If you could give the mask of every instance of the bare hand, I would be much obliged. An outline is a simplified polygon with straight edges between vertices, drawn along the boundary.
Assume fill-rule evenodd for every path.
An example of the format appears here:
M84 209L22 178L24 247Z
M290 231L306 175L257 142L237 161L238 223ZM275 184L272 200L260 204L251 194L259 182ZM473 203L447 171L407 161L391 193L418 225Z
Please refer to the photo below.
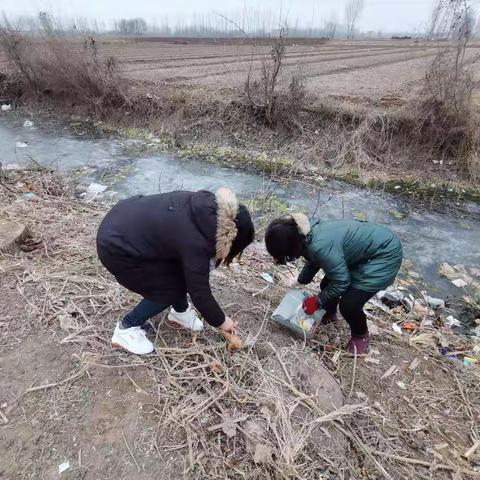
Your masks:
M219 329L226 332L231 333L235 333L238 325L236 321L235 323L228 315L222 325L220 325Z
M299 284L297 279L295 278L289 278L286 283L287 283L287 287L291 289L300 288L301 285Z

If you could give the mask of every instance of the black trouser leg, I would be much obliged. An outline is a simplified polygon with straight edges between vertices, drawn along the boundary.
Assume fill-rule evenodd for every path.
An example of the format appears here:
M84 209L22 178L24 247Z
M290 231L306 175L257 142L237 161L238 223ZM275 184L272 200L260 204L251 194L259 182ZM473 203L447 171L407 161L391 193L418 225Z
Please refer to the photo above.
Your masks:
M164 303L160 304L143 298L136 307L126 315L122 321L123 328L127 328L139 326L143 326L149 319L157 315L167 309L171 304L177 313L185 312L188 307L188 301L186 295L177 299L173 302Z
M339 303L339 298L336 298L325 303L323 306L327 313L332 314L336 314L338 305ZM329 282L329 281L326 275L321 281L320 286L321 290L323 290L328 286Z
M339 304L339 308L342 315L349 324L351 329L352 336L362 337L368 334L368 330L365 312L363 309L364 305L374 296L376 292L369 292L350 287L341 297Z

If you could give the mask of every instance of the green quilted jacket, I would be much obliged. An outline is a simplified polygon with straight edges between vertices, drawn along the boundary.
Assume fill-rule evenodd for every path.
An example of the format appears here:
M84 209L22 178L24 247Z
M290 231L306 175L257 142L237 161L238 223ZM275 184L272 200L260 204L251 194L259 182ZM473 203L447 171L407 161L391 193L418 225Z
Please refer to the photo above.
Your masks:
M367 222L354 220L322 221L310 219L310 231L307 236L302 255L305 259L306 263L298 278L299 283L304 284L310 283L321 268L329 280L329 284L318 296L320 304L339 297L350 287L370 292L374 292L384 289L393 283L401 265L402 259L402 244L395 234L386 227Z

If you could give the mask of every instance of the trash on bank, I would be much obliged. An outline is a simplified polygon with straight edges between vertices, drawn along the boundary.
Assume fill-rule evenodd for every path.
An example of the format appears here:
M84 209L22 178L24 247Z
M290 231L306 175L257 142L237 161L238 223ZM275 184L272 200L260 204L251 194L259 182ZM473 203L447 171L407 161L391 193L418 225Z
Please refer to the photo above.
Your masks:
M28 144L24 142L17 141L16 144L16 148L27 148L28 146Z
M31 192L25 192L21 194L22 198L26 200L34 200L38 199L38 197L35 193Z
M31 128L35 125L34 124L33 122L29 120L25 120L23 124L23 127L26 128Z
M451 327L456 326L460 326L462 325L460 321L451 315L447 317L444 322L445 324L446 325Z
M270 274L266 272L262 272L260 275L261 278L267 282L271 284L275 283L273 278Z
M465 366L469 366L479 364L478 359L477 359L473 357L466 356L464 357L463 358L463 363Z
M445 301L442 299L431 297L428 295L424 293L423 296L425 300L430 307L434 309L443 308L445 308Z
M70 467L69 461L66 461L58 466L58 468L59 474L60 474L69 469Z
M98 196L105 191L108 187L105 185L93 182L87 188L84 192L79 195L82 197L87 201L92 201Z
M5 112L10 111L12 110L12 106L9 104L3 104L1 107L1 111Z
M418 325L412 322L403 322L401 327L403 331L412 332L418 329Z

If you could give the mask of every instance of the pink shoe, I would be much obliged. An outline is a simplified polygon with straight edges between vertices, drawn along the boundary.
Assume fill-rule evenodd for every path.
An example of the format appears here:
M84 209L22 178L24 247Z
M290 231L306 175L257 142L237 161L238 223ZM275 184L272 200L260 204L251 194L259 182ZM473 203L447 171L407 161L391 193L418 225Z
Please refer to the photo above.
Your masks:
M361 355L368 353L369 349L370 337L368 333L366 336L360 337L352 336L350 340L347 345L347 351L352 354Z

